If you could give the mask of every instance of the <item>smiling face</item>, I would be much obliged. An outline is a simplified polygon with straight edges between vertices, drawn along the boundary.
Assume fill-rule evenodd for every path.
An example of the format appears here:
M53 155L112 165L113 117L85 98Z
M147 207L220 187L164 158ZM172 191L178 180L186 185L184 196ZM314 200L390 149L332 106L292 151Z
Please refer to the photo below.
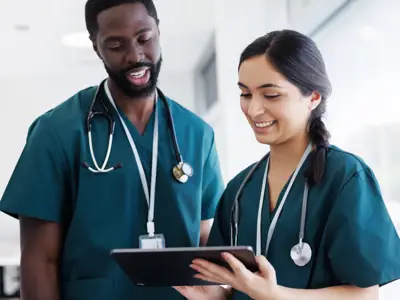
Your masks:
M265 55L259 55L246 60L242 63L239 69L239 87L241 91L241 96L240 101L242 110L254 132L257 140L261 143L271 145L275 145L284 143L296 136L304 136L311 111L319 104L321 98L319 94L314 92L307 96L302 95L299 89L289 81L271 65Z
M154 92L161 66L161 52L159 40L159 31L155 19L149 15L145 6L140 3L129 3L115 6L101 12L97 18L98 30L93 42L95 50L102 60L111 79L122 92L129 97L134 98L145 97Z

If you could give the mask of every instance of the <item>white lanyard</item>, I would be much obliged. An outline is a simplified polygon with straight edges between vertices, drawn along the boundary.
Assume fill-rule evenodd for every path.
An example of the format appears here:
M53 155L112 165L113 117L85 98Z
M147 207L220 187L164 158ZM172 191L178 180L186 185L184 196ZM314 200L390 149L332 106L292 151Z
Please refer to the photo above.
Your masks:
M147 232L149 237L153 237L155 232L154 217L155 192L156 182L157 161L158 151L158 117L157 108L155 108L155 116L153 138L152 154L151 175L151 181L150 194L143 166L137 149L135 143L129 130L117 108L110 91L107 82L104 85L106 94L117 112L134 155L138 169L141 180L142 185L147 202L148 206L148 211ZM156 94L156 100L157 98L157 92Z
M302 157L291 179L280 203L277 209L269 228L267 237L265 255L267 254L269 247L278 219L280 215L285 202L295 180L299 171L312 149L312 145L309 144ZM262 184L257 221L257 238L256 251L256 255L261 255L261 231L262 209L263 205L268 174L269 164L269 157L268 157Z

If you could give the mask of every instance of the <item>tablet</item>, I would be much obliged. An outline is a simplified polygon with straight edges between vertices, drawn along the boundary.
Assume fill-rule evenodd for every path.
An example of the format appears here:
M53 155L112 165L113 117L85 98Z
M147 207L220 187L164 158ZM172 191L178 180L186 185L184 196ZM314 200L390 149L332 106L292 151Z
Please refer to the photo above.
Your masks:
M229 252L241 261L247 268L253 272L259 271L252 247L246 246L236 246L234 247L201 247L179 248L149 249L116 249L111 251L111 255L120 267L135 285L140 286L186 286L209 285L215 285L215 283L203 281L194 277L196 271L189 267L194 259L199 258L207 260L228 268L230 268L221 255L224 252Z

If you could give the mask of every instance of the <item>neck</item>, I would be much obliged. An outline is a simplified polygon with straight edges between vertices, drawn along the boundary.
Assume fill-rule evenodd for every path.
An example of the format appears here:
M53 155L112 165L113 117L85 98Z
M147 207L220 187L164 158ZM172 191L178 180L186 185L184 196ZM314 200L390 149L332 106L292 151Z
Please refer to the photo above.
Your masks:
M295 169L299 163L309 143L309 141L307 133L305 133L288 141L282 144L270 146L270 170L282 170L283 172Z
M109 89L114 101L118 108L122 110L123 112L138 130L142 134L148 122L154 109L155 97L155 92L154 92L147 96L141 98L137 98L133 99L125 95L115 84L112 80L107 80L107 82Z

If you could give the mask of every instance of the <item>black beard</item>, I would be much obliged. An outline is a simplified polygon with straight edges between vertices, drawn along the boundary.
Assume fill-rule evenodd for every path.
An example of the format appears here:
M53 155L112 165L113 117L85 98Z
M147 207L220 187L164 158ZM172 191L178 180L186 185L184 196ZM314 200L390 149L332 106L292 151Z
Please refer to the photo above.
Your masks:
M162 58L161 56L156 64L145 62L140 62L125 68L122 70L115 72L109 68L104 64L106 70L109 76L118 88L128 97L134 99L138 99L146 97L151 95L155 90L157 86L159 74L161 69L162 62ZM137 86L133 84L127 79L126 75L130 70L144 67L149 68L150 73L150 77L149 81L145 86L141 87Z

